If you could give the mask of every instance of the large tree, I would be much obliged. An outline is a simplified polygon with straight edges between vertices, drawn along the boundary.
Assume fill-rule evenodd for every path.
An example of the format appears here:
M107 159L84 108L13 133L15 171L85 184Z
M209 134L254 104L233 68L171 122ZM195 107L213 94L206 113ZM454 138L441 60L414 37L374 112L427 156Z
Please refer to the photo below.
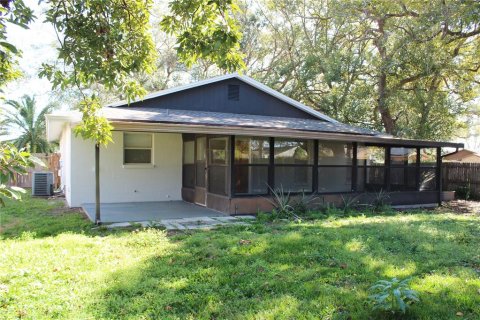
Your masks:
M298 99L344 122L372 127L388 133L406 137L436 139L448 138L463 124L458 120L474 103L474 99L478 92L478 68L480 64L479 45L479 5L472 1L431 1L427 4L412 0L395 1L379 0L362 1L358 0L267 0L259 5L249 8L238 18L247 26L244 43L248 68L253 76Z

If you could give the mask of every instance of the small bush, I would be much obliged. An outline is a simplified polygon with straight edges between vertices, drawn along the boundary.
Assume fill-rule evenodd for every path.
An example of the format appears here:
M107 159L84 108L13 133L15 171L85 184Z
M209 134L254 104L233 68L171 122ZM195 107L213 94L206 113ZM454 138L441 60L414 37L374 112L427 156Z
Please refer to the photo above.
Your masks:
M382 189L380 191L376 193L374 198L371 203L372 210L376 213L383 211L387 211L390 207L390 205L388 201L390 197L390 195Z
M274 209L272 211L272 217L275 219L289 219L300 220L299 216L295 212L291 196L289 192L284 191L282 184L280 187L274 189L269 186L268 187L272 195L272 198L265 198L273 205Z
M372 304L374 310L379 310L394 313L400 313L404 314L411 304L419 301L417 292L408 287L411 278L400 280L394 278L389 281L387 280L379 280L369 289L372 293L369 297L369 299Z
M301 196L301 197L293 201L292 207L295 213L299 215L304 215L309 212L310 209L318 199L318 197L314 194L307 195L303 190Z
M468 184L466 184L457 188L456 187L455 194L458 199L467 200L471 199L471 186L469 182Z
M342 194L341 198L342 200L342 204L341 208L343 212L343 215L347 216L349 213L356 209L359 204L359 196L351 197L350 196L344 197Z

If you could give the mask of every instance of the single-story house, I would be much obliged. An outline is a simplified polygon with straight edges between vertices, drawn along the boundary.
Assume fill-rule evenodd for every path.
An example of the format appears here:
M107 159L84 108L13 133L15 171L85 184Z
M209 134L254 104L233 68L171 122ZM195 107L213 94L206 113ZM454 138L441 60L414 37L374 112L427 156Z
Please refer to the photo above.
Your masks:
M370 130L341 123L244 75L230 74L154 93L130 104L120 102L105 107L102 111L113 126L113 143L101 149L100 171L102 203L144 202L182 200L229 214L255 213L259 210L270 210L272 205L267 201L272 189L281 187L289 193L315 193L326 202L340 202L343 195L372 195L380 190L389 191L391 204L433 204L442 200L441 183L441 147L463 148L462 144L456 143L401 139ZM80 115L76 112L47 114L47 140L60 142L62 183L68 204L74 208L95 201L94 166L94 143L75 136L72 129L80 122Z
M447 154L442 157L443 161L448 162L452 162L471 163L480 163L480 156L477 152L465 149Z

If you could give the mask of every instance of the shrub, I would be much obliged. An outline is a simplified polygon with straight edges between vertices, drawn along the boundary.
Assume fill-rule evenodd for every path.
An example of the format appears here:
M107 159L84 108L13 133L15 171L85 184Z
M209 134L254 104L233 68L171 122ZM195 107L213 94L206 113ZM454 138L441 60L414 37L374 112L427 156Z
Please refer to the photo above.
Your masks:
M272 210L272 214L274 218L300 219L295 213L290 192L285 192L282 185L279 187L274 189L269 186L268 187L271 193L272 198L266 198L273 206L275 210Z
M351 197L350 196L346 197L345 198L342 194L341 198L342 200L342 204L341 209L343 213L343 215L347 215L352 211L356 209L359 204L359 196Z
M379 212L388 210L390 207L390 205L388 201L390 197L390 195L382 189L379 192L375 193L375 196L371 203L371 206L374 212Z
M380 310L395 313L401 312L403 315L411 304L419 301L417 292L408 287L411 278L400 280L394 278L389 281L387 280L379 280L368 290L373 293L368 297L373 306L373 310Z
M305 215L303 214L309 213L308 212L311 207L318 199L318 197L314 194L307 195L303 190L301 196L293 201L292 207L295 213Z
M458 199L467 200L471 199L471 187L470 183L469 183L456 188L455 193L455 194Z

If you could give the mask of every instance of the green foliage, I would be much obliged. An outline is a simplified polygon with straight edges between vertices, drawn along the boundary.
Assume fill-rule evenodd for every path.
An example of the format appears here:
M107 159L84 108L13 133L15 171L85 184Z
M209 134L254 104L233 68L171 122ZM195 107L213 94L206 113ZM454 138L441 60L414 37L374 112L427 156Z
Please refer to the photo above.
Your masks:
M97 229L77 211L63 207L61 201L27 197L21 202L9 202L6 208L1 208L0 257L0 319L18 319L20 314L29 319L260 319L398 319L402 314L394 315L372 311L366 304L370 286L379 279L415 277L411 287L420 293L421 303L411 305L406 317L413 319L455 319L460 310L466 319L478 319L480 315L480 281L477 270L480 263L478 236L480 229L477 216L448 213L422 212L413 215L338 218L298 223L284 222L220 228L216 230L167 233L147 229L138 231ZM472 241L451 241L460 238L470 237Z
M457 199L468 200L470 200L472 194L471 185L472 184L468 183L467 184L457 187L455 191L455 195Z
M94 141L100 145L106 145L112 141L111 132L113 128L109 123L106 118L100 115L101 106L98 99L94 96L91 98L86 98L81 102L79 107L82 114L82 120L81 124L74 128L75 135L80 135L84 139L90 139Z
M19 77L21 73L17 66L17 59L21 54L20 50L7 40L6 35L7 25L14 24L28 30L28 24L33 21L35 17L32 10L26 6L23 0L7 0L0 3L0 91L4 86L5 84Z
M348 215L350 213L354 210L358 208L359 202L359 196L347 196L341 195L342 202L341 209L342 210L344 215Z
M177 45L177 52L180 59L190 68L194 62L200 59L210 60L223 70L236 71L245 67L240 49L241 33L238 25L234 18L234 14L240 11L235 0L174 0L169 3L169 8L171 13L163 18L160 25L162 29L176 37Z
M146 93L143 87L131 76L136 72L152 72L155 63L156 53L150 30L150 12L152 1L140 1L130 0L118 1L52 0L48 9L46 21L52 23L57 33L60 47L58 57L65 64L63 68L53 64L43 64L40 76L45 77L51 81L54 88L63 89L74 86L81 90L85 87L89 87L100 84L110 91L120 91L130 101ZM99 113L100 105L99 100L94 94L89 97L84 96L80 107L83 122L76 133L87 139L93 139L95 143L103 145L111 141L111 127L106 119Z
M372 210L375 212L379 212L386 211L390 206L388 201L390 197L389 193L381 189L381 190L375 193L373 199L371 203Z
M400 312L404 314L411 304L419 301L418 293L408 287L411 278L400 280L394 278L389 281L385 280L379 280L369 289L372 293L369 298L373 306L373 310L380 310L395 313Z
M272 212L272 216L276 218L293 218L295 219L299 217L295 213L293 205L292 198L289 191L288 192L284 190L282 185L274 189L269 186L267 187L270 191L271 197L265 198L271 203L274 208Z
M54 108L51 104L38 111L35 98L36 97L24 95L20 101L10 100L6 100L6 105L10 106L11 110L7 109L3 117L4 125L7 129L21 130L21 135L13 141L15 145L18 149L26 148L29 152L34 153L40 152L44 153L53 151L53 147L46 139L46 130L45 115L52 111Z
M247 66L253 76L263 82L343 122L364 126L405 137L431 139L446 139L457 133L466 123L458 118L467 114L475 105L475 98L478 94L479 54L480 27L478 23L479 5L470 1L430 1L428 5L415 0L401 1L378 0L372 1L350 0L311 0L299 2L295 0L265 0L259 5L244 8L244 14L237 15L245 29L243 48L247 53Z
M78 0L72 1L50 0L50 7L46 13L46 21L52 23L58 33L60 46L58 58L69 68L65 69L51 64L44 64L40 75L48 78L52 83L54 88L64 88L81 85L88 86L99 83L103 85L109 90L119 90L126 93L127 99L131 100L145 93L137 83L128 77L134 72L145 71L152 71L155 60L155 49L150 32L150 12L152 1L137 1L133 0L117 1L104 1L98 0L90 1Z
M25 190L21 188L13 186L8 186L8 182L15 182L16 176L18 174L26 174L29 167L30 168L35 167L35 165L44 165L40 160L32 156L27 151L19 150L16 147L9 143L2 142L0 145L0 206L5 206L5 199L20 200L23 193L25 193Z
M302 189L302 192L300 196L295 198L293 201L293 205L292 206L295 213L296 211L297 215L304 215L306 214L317 205L318 200L318 196L312 193L313 194L306 194Z

